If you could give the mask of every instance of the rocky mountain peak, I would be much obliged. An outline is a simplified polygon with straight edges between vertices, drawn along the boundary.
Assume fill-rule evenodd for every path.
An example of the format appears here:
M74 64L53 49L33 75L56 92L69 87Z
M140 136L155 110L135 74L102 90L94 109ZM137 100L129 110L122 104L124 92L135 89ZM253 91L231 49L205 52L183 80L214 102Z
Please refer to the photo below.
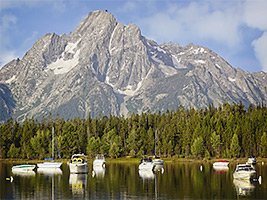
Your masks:
M125 25L117 21L111 13L104 11L93 11L86 16L73 32L67 35L59 35L50 33L39 39L21 60L15 60L9 63L0 70L0 109L4 114L0 121L13 117L21 121L27 117L42 118L51 114L54 116L59 115L65 118L111 115L125 115L135 112L175 110L180 106L201 108L212 104L216 106L225 102L236 103L242 101L244 105L266 103L267 95L267 73L250 73L234 68L220 56L208 48L192 44L183 46L172 43L158 45L155 41L149 40L142 36L140 28L133 24Z
M83 19L74 32L74 35L78 35L81 37L88 34L92 35L93 34L100 34L101 36L101 33L109 30L113 30L115 27L117 23L117 22L114 16L110 13L106 11L101 11L97 10L99 11L94 11L88 14L88 16Z

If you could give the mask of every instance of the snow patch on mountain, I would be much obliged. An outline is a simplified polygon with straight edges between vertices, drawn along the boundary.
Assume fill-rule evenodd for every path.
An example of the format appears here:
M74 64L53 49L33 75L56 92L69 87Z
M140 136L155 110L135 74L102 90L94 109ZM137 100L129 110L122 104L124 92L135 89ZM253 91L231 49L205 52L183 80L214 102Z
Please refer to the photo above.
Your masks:
M80 50L77 50L72 59L66 60L65 61L62 57L58 59L54 62L50 64L47 66L47 70L52 70L56 75L60 74L64 74L67 73L77 66L79 62L79 58ZM75 46L74 44L72 47ZM73 50L72 48L71 50Z
M235 82L236 80L236 79L229 77L228 80L232 82Z
M207 62L203 60L194 60L195 63L200 64L205 64Z
M73 43L69 42L65 48L65 52L74 54L76 52L74 51L78 44L81 40L80 38L77 42Z

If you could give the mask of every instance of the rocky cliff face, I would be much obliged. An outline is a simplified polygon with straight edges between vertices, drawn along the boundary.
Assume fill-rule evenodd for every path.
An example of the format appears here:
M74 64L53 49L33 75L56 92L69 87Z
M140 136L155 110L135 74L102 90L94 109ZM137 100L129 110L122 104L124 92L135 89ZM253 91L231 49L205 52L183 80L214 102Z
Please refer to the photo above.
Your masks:
M59 115L66 118L110 115L125 115L134 112L176 110L178 106L191 107L205 107L212 103L216 106L227 102L232 103L241 101L247 106L251 104L267 103L267 78L266 73L249 73L232 67L221 57L207 48L194 45L189 45L184 47L174 44L166 44L160 45L143 37L139 28L132 24L126 26L118 22L109 12L95 11L90 13L78 26L75 31L67 35L47 34L36 42L21 60L11 61L0 70L0 99L1 121L5 120L11 116L21 121L27 117L41 118L50 114L54 116Z

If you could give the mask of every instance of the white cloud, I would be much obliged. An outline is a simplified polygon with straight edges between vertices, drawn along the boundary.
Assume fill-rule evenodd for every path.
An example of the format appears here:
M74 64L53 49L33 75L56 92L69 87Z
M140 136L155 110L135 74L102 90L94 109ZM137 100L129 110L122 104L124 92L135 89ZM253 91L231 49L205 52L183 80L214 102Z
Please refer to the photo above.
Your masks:
M0 58L0 68L4 66L6 64L12 60L18 57L14 51L2 51L1 49Z
M267 30L267 1L265 0L247 0L246 2L245 0L244 11L244 20L248 26L252 27L253 28L257 28L261 30Z
M192 2L186 6L182 6L174 4L169 6L169 8L161 12L157 13L150 17L140 20L140 23L147 32L149 36L161 42L166 39L174 41L189 42L192 38L196 41L199 40L208 40L216 42L224 45L231 48L239 44L242 36L241 35L239 29L241 18L240 14L239 5L235 7L230 6L218 9L212 8L210 4L204 4L200 2Z
M51 6L52 9L56 11L62 12L66 10L66 1L64 0L1 0L0 7L0 11L2 10L14 8L25 6L28 7L41 7L45 5L47 5Z
M14 26L16 25L17 19L14 15L5 15L1 18L0 25L0 63L0 67L13 59L17 57L18 57L15 51L11 49L10 44L9 32L12 31Z
M264 70L266 71L267 47L266 43L267 21L267 0L247 0L221 1L207 0L205 1L195 1L180 3L181 4L173 2L166 7L169 9L160 9L152 15L141 19L139 22L145 35L159 42L164 42L173 41L184 44L187 44L191 42L198 44L211 44L215 47L220 48L222 52L232 56L237 55L245 48L247 43L251 43L251 47L253 47L256 57ZM256 28L259 32L256 34L246 37L246 33L255 29ZM257 38L259 33L264 33L261 37Z
M244 22L250 27L255 28L263 32L261 36L253 40L252 45L254 49L255 55L262 67L263 71L267 72L267 1L265 0L253 0L255 1L246 0L244 6Z
M259 38L253 41L252 45L253 45L256 56L257 57L259 61L262 66L263 71L267 72L267 32L264 32L262 36Z

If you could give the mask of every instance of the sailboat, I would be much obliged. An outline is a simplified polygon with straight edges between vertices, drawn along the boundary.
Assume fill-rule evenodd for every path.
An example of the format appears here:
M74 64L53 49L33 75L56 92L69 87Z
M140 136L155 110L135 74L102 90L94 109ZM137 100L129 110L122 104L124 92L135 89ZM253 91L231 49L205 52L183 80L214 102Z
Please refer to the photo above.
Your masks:
M155 131L154 146L154 151L155 157L152 161L154 165L159 166L160 166L161 169L161 167L164 163L165 162L161 159L160 158L160 157L156 155L157 140L158 140L157 134L157 130Z
M38 168L42 168L51 169L60 168L62 164L62 162L56 162L50 161L52 162L48 162L38 163L37 166ZM49 160L54 160L54 127L52 127L52 159Z

